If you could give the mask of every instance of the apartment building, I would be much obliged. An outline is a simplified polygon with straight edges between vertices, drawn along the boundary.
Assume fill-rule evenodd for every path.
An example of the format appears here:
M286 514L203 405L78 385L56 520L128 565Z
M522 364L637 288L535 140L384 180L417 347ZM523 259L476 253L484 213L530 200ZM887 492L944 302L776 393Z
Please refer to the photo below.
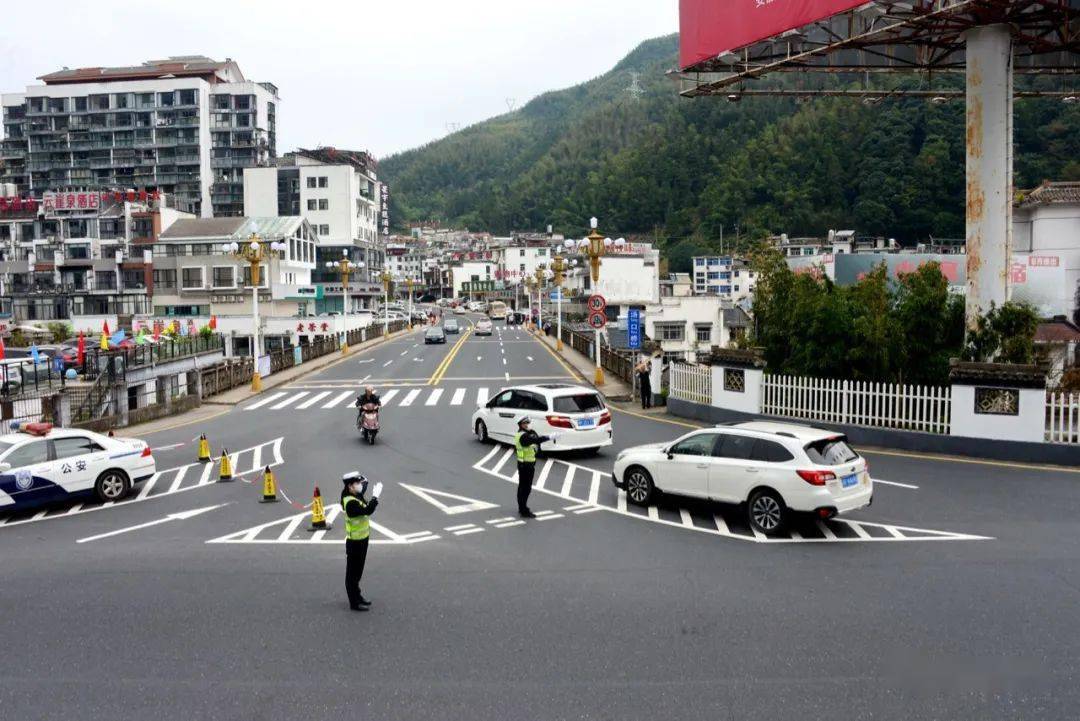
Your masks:
M377 282L386 264L386 244L380 232L380 187L374 158L367 152L325 148L301 149L287 154L272 167L245 169L244 174L244 215L251 217L302 217L310 224L317 239L316 267L312 274L312 282L321 288L317 312L342 311L344 300L340 272L326 268L326 262L339 262L343 256L364 267L352 276L360 284L355 294L350 290L350 310L368 308L380 294L370 290L369 286Z
M693 291L695 295L713 295L727 300L738 301L752 296L753 288L756 281L756 274L751 270L748 261L727 256L695 256L693 260L692 272L693 280Z
M16 184L19 193L38 195L50 191L146 190L164 193L173 198L177 208L201 217L240 216L243 212L243 168L268 164L276 155L276 124L280 99L273 83L247 81L234 60L216 61L203 56L178 56L127 67L65 69L40 77L42 84L25 87L25 91L0 95L3 133L0 142L0 183Z

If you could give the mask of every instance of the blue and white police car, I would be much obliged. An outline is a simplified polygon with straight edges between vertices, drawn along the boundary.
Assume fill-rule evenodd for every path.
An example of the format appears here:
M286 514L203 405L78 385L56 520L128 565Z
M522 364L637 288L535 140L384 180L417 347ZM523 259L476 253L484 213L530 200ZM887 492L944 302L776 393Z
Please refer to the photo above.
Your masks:
M0 513L91 494L102 503L122 500L131 490L133 485L152 476L156 471L156 463L145 441L106 436L86 430L55 428L46 423L14 423L11 433L0 436Z

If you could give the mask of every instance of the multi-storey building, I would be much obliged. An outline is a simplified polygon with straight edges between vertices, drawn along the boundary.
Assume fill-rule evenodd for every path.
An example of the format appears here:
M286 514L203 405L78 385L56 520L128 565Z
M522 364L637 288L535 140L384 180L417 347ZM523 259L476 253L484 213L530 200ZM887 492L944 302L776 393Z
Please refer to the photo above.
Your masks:
M45 191L76 190L147 190L168 193L179 209L204 217L243 214L243 168L268 164L276 155L277 89L273 84L248 81L232 59L219 62L203 56L184 56L149 62L131 67L64 69L38 78L44 83L27 87L24 92L0 95L4 136L0 144L0 183L14 183L20 193L39 195Z
M327 262L339 262L343 256L364 267L351 277L358 285L350 294L350 311L368 308L381 293L371 293L367 287L377 281L386 263L386 246L379 231L380 203L381 196L375 161L369 153L324 147L312 150L301 149L287 154L273 167L249 168L244 171L244 211L247 216L274 217L298 216L308 221L317 237L317 264L312 274L312 282L320 286L318 312L342 311L344 299L339 271L325 267Z
M714 295L727 300L739 301L752 296L753 288L756 281L756 275L745 260L724 256L698 256L693 258L693 291L695 295Z

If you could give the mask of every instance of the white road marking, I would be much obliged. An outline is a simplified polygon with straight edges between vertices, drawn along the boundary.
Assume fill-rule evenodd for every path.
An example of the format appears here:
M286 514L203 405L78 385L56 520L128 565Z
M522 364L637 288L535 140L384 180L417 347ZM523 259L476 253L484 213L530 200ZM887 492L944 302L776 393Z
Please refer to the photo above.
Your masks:
M457 388L454 392L453 396L451 400L450 405L455 406L461 405L464 399L466 392L466 388Z
M135 500L140 500L146 497L161 476L160 472L153 474L150 478L146 480L136 497ZM46 511L42 511L38 516L43 516Z
M507 371L504 375L505 375L505 380L508 381L510 380L510 375Z
M816 524L818 528L821 532L824 538L836 541L837 537L833 531L826 525L821 520L817 520Z
M325 509L325 518L327 526L331 526L336 518L341 513L341 508L339 504L335 504ZM330 528L318 530L312 533L311 540L316 541L321 540L329 529Z
M186 444L182 442L169 445L156 447L152 448L151 452L155 453L160 451L164 451L174 449Z
M559 514L551 513L553 514L541 516L539 514L537 520L542 521L550 520L558 518L565 518L564 514Z
M689 513L686 509L682 508L680 510L680 518L684 526L692 527L694 525L691 517Z
M486 523L491 524L496 524L503 523L515 520L514 516L508 516L510 517L505 517L497 519L488 520Z
M175 478L166 493L174 493L180 488L187 470L191 466L184 466L179 469ZM204 475L206 475L206 469L213 471L214 465L211 463L205 463ZM137 498L141 498L148 494L149 490L144 486L143 490ZM147 484L152 487L152 483ZM155 481L156 479L151 479Z
M883 484L907 489L918 490L919 486L911 484L902 483L883 480L875 478L872 478L873 484Z
M502 361L503 365L507 365L507 362L506 358L503 358Z
M535 361L534 360L532 356L526 356L527 360L531 362Z
M538 478L534 484L534 487L538 489L543 489L546 481L555 460L549 458L546 461L540 473Z
M384 394L381 399L383 405L386 406L389 401L395 396L396 396L399 391L398 389L391 389Z
M411 406L414 401L421 393L420 389L413 389L408 392L398 405L404 407Z
M477 356L477 361L481 361L482 360L482 356Z
M305 517L304 515L297 515L287 524L278 537L278 540L284 541L289 539L297 529L300 524L304 521Z
M383 367L386 367L392 364L392 360L388 360L387 362L383 364Z
M310 394L308 391L304 391L289 397L277 404L270 406L270 410L279 410Z
M524 525L526 521L522 520L515 520L510 522L498 524L494 527L499 528L503 528L515 526L520 525Z
M425 406L435 406L443 393L443 389L434 389L431 393L425 403Z
M402 487L434 506L448 515L455 515L482 510L487 510L498 508L497 504L451 493L398 482ZM446 500L452 502L447 504Z
M598 500L599 490L601 478L600 473L594 471L590 487L589 496L589 503L593 505L597 504Z
M350 390L338 395L322 406L320 408L327 409L332 408L336 406L346 399L352 396L354 392Z
M215 468L215 463L205 463L203 466L203 471L196 486L202 486L210 484L213 480L212 478ZM169 489L168 493L172 493L177 490L184 474L189 466L185 466L178 474L177 478Z
M560 492L560 495L569 497L572 486L577 466L573 465L568 465L568 469L564 478L564 482Z
M245 407L247 411L253 410L273 402L286 395L286 392L278 392Z
M489 396L489 392L487 387L483 387L478 389L477 394L477 405L484 405L487 401Z
M476 528L466 529L462 530L453 532L453 535L458 536L466 535L483 532L487 529L480 527L474 527Z
M296 407L298 409L305 409L310 407L315 404L322 399L329 395L330 395L330 391L325 391L315 395L301 404Z
M648 515L650 519L655 520L659 520L659 516L658 509L655 505L650 505L647 509Z
M476 528L475 524L468 523L449 527L445 527L444 530L451 532L469 528Z
M408 349L399 354L400 356L404 356L409 352Z
M77 543L84 543L114 536L129 532L146 528L177 520L185 520L201 514L221 507L227 504L220 504L213 506L206 507L199 509L195 509L171 514L163 518L148 522L76 540Z
M627 513L627 499L625 490L622 489L618 489L617 498L617 508L618 512L623 514Z
M870 534L857 522L847 520L843 521L861 538L867 539L871 538Z
M608 510L603 507L599 506L591 506L574 511L575 514L583 514L595 512L599 511Z

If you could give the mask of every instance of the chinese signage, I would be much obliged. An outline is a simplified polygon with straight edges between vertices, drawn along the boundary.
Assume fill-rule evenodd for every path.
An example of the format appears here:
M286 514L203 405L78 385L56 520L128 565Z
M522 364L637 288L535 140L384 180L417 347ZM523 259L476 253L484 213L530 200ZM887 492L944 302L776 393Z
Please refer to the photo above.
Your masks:
M390 235L389 228L390 228L389 217L389 190L388 186L385 182L380 184L380 196L381 200L380 205L380 217L382 230L382 234L387 237Z
M48 192L43 195L43 205L46 213L68 210L91 210L96 211L100 205L101 194L84 192L62 192L56 193Z
M467 293L474 292L487 292L495 290L495 281L467 281L462 284L462 291Z
M32 198L10 197L0 197L0 214L15 213L36 213L38 206L37 201Z
M629 349L641 349L641 311L638 309L629 309L627 317L627 341Z

